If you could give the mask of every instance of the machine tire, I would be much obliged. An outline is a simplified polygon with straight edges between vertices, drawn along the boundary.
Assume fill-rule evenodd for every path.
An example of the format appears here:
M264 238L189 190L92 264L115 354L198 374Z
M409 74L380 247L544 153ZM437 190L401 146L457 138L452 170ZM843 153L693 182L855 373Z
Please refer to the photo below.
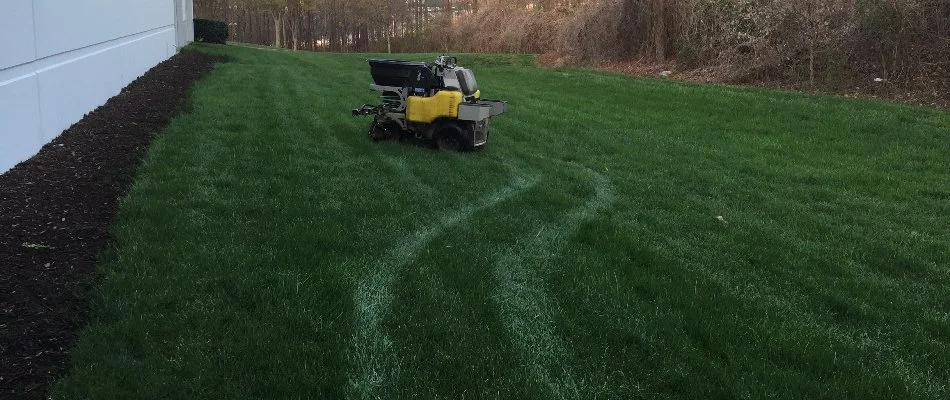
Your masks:
M440 150L447 151L463 151L468 150L470 146L466 145L464 131L456 123L448 122L440 125L436 130L433 138L435 146Z
M369 138L374 142L392 139L395 137L391 129L387 129L386 126L375 121L370 128L368 134Z

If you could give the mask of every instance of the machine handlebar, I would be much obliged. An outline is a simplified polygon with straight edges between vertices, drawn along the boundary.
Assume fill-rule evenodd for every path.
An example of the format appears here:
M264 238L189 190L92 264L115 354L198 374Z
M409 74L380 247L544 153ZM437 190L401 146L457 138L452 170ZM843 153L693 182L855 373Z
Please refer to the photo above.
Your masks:
M451 69L457 67L457 58L443 55L438 57L435 61L435 65L444 68Z

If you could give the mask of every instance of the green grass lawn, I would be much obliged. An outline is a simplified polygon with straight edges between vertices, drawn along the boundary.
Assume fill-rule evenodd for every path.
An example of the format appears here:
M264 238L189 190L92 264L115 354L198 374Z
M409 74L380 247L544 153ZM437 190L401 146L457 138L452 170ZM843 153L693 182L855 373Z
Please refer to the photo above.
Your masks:
M497 118L486 150L472 153L446 153L403 142L372 143L365 135L371 120L351 117L350 109L376 100L364 55L315 54L208 45L195 48L233 57L196 86L189 111L158 136L114 226L114 246L103 256L92 321L74 352L71 373L56 385L53 398L235 399L240 398L496 398L517 399L724 398L933 399L950 397L950 113L934 109L770 91L698 85L580 70L533 68L530 57L461 55L459 63L474 68L485 97L509 100L509 112Z

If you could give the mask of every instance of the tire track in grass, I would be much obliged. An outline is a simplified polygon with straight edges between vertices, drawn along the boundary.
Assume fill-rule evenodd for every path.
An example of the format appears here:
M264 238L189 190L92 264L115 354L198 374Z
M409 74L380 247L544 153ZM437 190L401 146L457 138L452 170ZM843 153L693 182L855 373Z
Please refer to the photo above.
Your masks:
M607 208L613 201L613 187L607 178L592 170L584 168L595 179L595 195L582 206L571 211L561 223L542 226L528 242L518 248L511 248L498 258L493 273L496 284L492 295L509 335L520 354L528 371L558 399L576 399L589 397L583 381L578 381L567 361L567 343L555 333L555 318L558 307L543 290L543 276L551 271L543 269L555 267L551 262L556 254L578 230L581 224L598 211Z
M398 178L408 183L417 192L422 199L427 200L437 197L438 193L433 187L426 183L417 175L410 168L403 159L390 156L377 150L377 156L395 172Z
M353 338L349 356L354 368L348 379L352 397L364 399L389 398L385 394L399 372L400 367L394 358L392 341L381 325L393 301L393 290L402 269L435 239L447 230L461 224L478 212L494 206L522 193L536 185L537 179L516 176L510 185L471 204L442 215L437 222L427 228L406 236L370 268L369 275L360 282L354 295L356 333Z

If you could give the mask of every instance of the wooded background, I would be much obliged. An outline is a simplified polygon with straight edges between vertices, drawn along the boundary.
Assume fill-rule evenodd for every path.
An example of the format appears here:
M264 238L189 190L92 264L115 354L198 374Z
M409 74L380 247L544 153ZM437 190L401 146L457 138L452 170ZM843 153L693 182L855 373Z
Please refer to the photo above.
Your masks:
M938 91L950 89L950 0L195 0L196 17L228 21L233 40L296 49L344 52L500 52L544 54L551 63L567 65L600 65L619 62L650 63L677 70L702 70L720 80L736 82L797 82L803 85L850 85L876 78L894 84L919 84Z

